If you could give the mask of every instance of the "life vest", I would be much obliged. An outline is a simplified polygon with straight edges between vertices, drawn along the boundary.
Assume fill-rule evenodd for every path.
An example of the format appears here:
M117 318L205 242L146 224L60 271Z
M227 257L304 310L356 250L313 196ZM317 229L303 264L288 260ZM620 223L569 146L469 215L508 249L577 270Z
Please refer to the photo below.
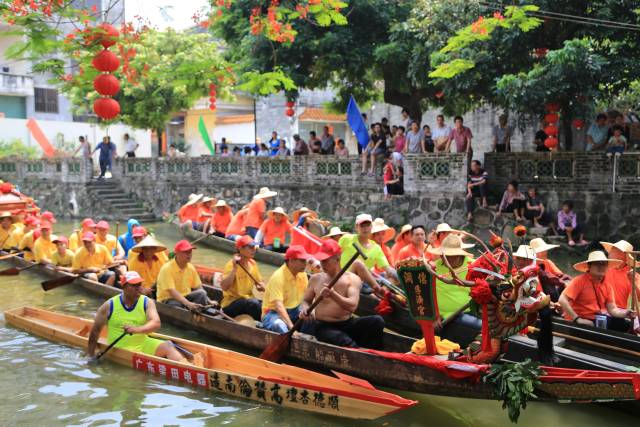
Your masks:
M122 293L109 299L110 308L107 325L108 329L107 342L112 343L124 332L123 325L138 326L143 326L147 321L146 311L147 303L147 296L141 295L133 307L125 308L122 297ZM136 350L142 346L147 337L145 334L135 334L131 335L127 335L118 342L114 347Z

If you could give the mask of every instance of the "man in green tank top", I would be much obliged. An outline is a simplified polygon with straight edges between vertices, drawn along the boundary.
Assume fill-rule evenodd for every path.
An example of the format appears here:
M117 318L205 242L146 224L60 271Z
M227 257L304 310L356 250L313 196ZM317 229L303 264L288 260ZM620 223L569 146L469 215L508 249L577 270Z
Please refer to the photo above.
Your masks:
M141 294L141 289L143 280L137 272L131 270L121 277L123 292L109 299L98 309L88 343L88 355L93 359L97 345L97 341L104 326L108 327L107 342L112 343L124 332L129 333L114 346L135 352L158 356L172 360L186 362L186 360L171 342L166 342L147 336L159 329L161 325L160 319L153 300Z

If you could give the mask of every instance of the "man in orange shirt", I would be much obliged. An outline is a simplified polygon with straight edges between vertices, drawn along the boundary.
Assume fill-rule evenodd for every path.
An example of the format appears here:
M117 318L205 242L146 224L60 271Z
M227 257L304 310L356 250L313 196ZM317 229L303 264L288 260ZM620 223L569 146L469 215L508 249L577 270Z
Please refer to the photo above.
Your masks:
M411 243L411 233L412 227L409 223L402 226L399 234L396 237L395 243L391 249L392 257L397 262L400 250L406 246Z
M258 244L262 243L264 248L268 250L285 253L288 247L285 245L286 235L291 235L291 229L292 227L289 221L289 218L286 213L281 207L278 207L268 212L268 219L262 223L261 227L256 235L255 240Z
M587 260L573 265L576 270L583 273L572 280L559 298L559 302L563 309L565 319L584 325L594 326L597 319L599 325L618 330L622 329L616 321L610 321L614 318L635 318L635 313L631 310L617 308L611 284L606 280L606 273L608 268L615 267L620 264L619 260L608 259L603 251L592 251Z
M231 209L224 200L218 200L214 206L215 210L212 217L209 229L209 233L219 237L225 237L227 229L228 228L233 216Z
M208 234L214 212L212 208L213 208L213 203L218 201L215 198L204 196L200 202L199 206L197 222L202 224L202 229L200 230Z
M630 253L634 250L632 245L623 239L615 243L600 242L608 254L610 258L621 262L616 266L608 269L605 280L611 283L613 293L616 305L620 308L627 308L629 305L629 300L631 295L632 285L631 276L633 275L632 270L629 265L633 263ZM638 287L640 278L636 277L635 281L637 290L640 291L640 288ZM640 297L640 293L636 294Z
M200 202L204 196L201 194L190 194L189 197L188 202L186 203L178 210L177 215L179 219L181 226L186 225L191 228L197 229L196 227L200 213L199 201Z
M268 200L276 196L279 193L269 190L266 186L259 189L259 193L255 195L249 205L247 216L245 222L245 226L246 232L250 237L255 238L258 231L265 219L266 208Z
M424 257L427 246L425 241L426 237L426 233L424 227L420 225L417 225L412 227L410 234L411 238L411 243L406 246L399 252L396 262L407 259L412 257L417 258L423 259Z
M227 228L225 233L225 237L230 240L235 241L240 237L246 233L245 226L246 218L248 214L248 205L246 205L236 213L232 218Z

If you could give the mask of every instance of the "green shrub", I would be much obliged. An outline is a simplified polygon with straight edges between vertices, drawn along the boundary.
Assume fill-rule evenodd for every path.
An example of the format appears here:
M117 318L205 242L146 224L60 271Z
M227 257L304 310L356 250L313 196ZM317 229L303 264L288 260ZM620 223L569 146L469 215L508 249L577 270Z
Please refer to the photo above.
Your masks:
M16 157L24 159L37 159L41 157L41 154L39 149L33 146L28 146L23 143L21 139L17 138L9 140L0 140L0 158L11 157Z

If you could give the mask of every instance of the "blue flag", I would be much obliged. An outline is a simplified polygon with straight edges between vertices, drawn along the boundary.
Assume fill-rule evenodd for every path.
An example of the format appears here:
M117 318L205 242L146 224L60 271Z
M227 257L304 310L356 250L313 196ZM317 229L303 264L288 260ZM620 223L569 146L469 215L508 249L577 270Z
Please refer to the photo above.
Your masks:
M347 121L355 135L357 139L360 146L364 149L368 144L369 140L369 136L367 128L363 118L356 102L352 95L351 95L348 105L346 113Z

